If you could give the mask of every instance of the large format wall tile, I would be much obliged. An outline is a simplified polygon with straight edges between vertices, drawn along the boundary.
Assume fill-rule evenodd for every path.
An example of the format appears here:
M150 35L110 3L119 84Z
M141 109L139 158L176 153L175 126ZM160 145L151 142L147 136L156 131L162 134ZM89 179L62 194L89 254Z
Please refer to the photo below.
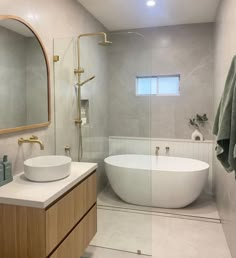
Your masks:
M55 153L55 141L54 104L53 68L52 55L53 57L53 39L60 37L75 37L81 33L99 31L105 28L75 0L52 0L47 2L38 0L19 0L13 4L10 4L8 0L2 0L0 3L0 15L15 15L21 17L31 24L33 28L37 31L42 40L49 58L50 64L51 86L51 98L52 102L51 106L52 110L52 124L47 128L5 135L0 135L0 156L7 154L9 155L9 159L13 162L13 170L14 174L21 172L23 169L23 161L32 156ZM18 138L30 136L32 134L36 134L45 144L45 151L39 151L39 146L35 145L31 146L26 144L19 148L17 142ZM101 125L101 135L106 135L106 126ZM100 107L103 100L97 100L95 95L94 97L94 102L100 102L96 104ZM92 91L92 95L96 94L96 90L99 90L99 85L97 85L95 90ZM68 132L63 132L61 137L65 134ZM105 85L104 84L103 90L104 92ZM106 97L104 93L104 100ZM94 132L92 135L96 135Z
M236 33L235 35L236 18L235 14L236 4L235 0L222 0L219 8L216 21L215 46L215 72L214 95L215 99L214 104L214 112L216 112L224 87L229 68L233 57L236 53ZM236 234L236 186L235 175L234 173L228 174L215 157L213 161L214 167L214 171L216 175L215 182L217 204L222 221L227 240L233 257L234 258L236 257L236 248L235 244Z
M188 119L192 117L197 113L207 113L209 120L206 126L202 131L206 139L212 139L213 105L213 36L214 28L212 23L207 24L200 24L141 29L133 31L143 35L143 38L137 34L123 32L112 35L113 44L109 51L109 136L116 135L134 137L156 137L188 139L192 132L188 124ZM180 97L135 96L135 82L136 76L167 75L180 74L181 78L180 87Z

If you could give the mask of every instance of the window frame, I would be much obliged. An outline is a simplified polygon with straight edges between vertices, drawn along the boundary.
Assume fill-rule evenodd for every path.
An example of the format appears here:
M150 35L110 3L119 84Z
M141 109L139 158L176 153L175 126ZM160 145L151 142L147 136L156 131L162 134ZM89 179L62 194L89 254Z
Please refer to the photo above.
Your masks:
M172 74L168 75L161 75L143 76L136 76L135 83L135 95L138 96L150 96L163 97L161 96L170 97L176 97L180 96L180 87L181 75L179 74ZM178 77L179 81L178 94L159 94L159 78L170 78L173 77ZM143 78L148 78L150 79L155 78L157 79L156 92L158 93L154 94L138 94L138 80Z

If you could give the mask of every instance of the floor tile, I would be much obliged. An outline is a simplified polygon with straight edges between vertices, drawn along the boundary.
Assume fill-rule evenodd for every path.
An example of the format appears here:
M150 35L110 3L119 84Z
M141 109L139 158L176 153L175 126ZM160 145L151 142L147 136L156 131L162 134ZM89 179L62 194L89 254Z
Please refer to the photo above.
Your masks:
M229 250L226 241L222 228L221 224L190 220L178 219L174 218L160 217L153 216L152 223L152 254L154 258L231 258Z
M151 255L152 249L152 216L148 214L130 213L126 211L118 211L110 210L98 209L98 230L96 235L94 239L92 240L91 245L102 247L109 248L137 253L138 250L141 250L142 254Z

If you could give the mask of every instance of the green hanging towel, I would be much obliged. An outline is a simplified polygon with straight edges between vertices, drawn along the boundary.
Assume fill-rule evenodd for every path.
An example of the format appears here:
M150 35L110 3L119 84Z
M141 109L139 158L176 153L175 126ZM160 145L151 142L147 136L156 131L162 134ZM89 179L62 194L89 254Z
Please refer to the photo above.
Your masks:
M227 78L224 90L214 123L213 132L217 137L216 155L218 159L221 163L227 172L231 172L236 170L236 147L235 149L236 143L236 55L232 61L230 69Z

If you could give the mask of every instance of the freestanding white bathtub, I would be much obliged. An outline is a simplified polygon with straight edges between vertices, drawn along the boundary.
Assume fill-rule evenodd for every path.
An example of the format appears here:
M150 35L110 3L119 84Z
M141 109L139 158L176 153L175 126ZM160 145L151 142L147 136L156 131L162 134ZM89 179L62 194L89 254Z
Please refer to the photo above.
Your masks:
M181 208L190 204L198 198L202 191L208 178L209 170L209 165L204 162L192 159L164 156L134 155L118 155L116 156L111 156L105 159L105 169L111 186L116 194L124 201L128 203L139 205L167 208Z

